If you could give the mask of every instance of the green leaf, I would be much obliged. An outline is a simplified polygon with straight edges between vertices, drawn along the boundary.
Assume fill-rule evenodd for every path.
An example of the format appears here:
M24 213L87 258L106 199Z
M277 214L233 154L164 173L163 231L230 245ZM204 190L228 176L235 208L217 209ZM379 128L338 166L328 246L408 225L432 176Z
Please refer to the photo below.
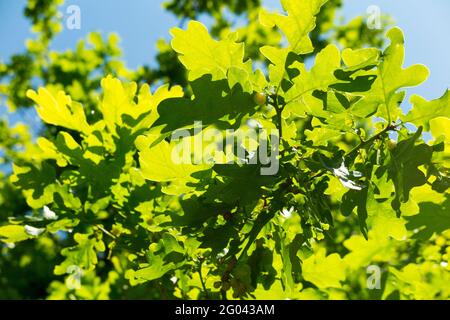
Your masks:
M440 98L435 100L428 101L421 97L417 95L411 96L410 101L413 106L412 110L408 114L402 118L403 121L412 123L418 127L424 127L425 131L429 131L430 127L430 121L435 118L440 117L445 117L450 118L450 90L447 90L444 95Z
M291 293L286 292L281 281L278 280L273 283L271 287L267 289L263 285L259 284L258 283L258 287L253 293L258 300L282 300L299 298L299 295L291 292Z
M375 114L389 121L395 121L401 113L400 105L404 97L404 92L398 92L399 88L412 87L419 85L427 79L430 71L423 65L416 65L403 69L405 51L404 44L404 37L402 31L398 28L392 28L387 34L391 42L390 46L383 52L382 60L376 70L372 71L368 71L360 74L365 76L374 75L377 77L370 91L360 101L356 103L352 109L352 113L361 117L366 117Z
M5 243L14 243L26 240L32 238L27 232L26 234L25 228L24 226L16 225L8 225L6 226L1 226L0 229L0 240Z
M339 140L342 136L344 134L339 131L333 129L325 128L327 127L323 128L315 128L312 130L307 130L306 129L305 134L308 140L312 141L315 146L326 146L326 145L334 140Z
M231 36L227 39L219 41L213 39L209 34L207 29L202 23L195 21L190 21L186 31L178 28L170 30L173 37L172 42L172 48L180 55L179 59L189 72L189 80L193 81L206 74L211 74L213 80L226 79L228 68L235 67L246 69L243 62L244 56L244 45L235 42L236 39Z
M346 265L352 270L358 270L362 266L366 267L372 263L388 261L396 258L396 248L391 240L385 237L380 237L370 231L368 237L369 241L360 235L354 235L344 241L344 246L350 251L344 258Z
M115 134L119 133L116 127L128 127L135 132L141 129L148 129L158 117L157 112L157 108L160 103L167 99L181 97L184 95L181 87L177 86L170 88L167 84L159 88L152 94L148 85L144 84L140 89L137 95L137 104L135 98L137 91L137 84L133 82L125 84L118 79L111 76L108 76L101 81L101 85L103 89L103 98L99 108L103 115L104 120L111 133Z
M358 49L354 50L350 48L345 48L342 53L342 59L346 66L345 71L354 71L365 68L378 65L380 53L379 49L373 48L366 48Z
M27 91L27 97L28 97L38 104L37 111L42 120L49 124L66 128L78 131L87 135L90 131L90 128L87 122L85 114L82 105L71 100L70 96L66 95L63 91L59 91L55 96L46 89L41 87L37 92L30 90Z
M276 178L272 176L265 176L261 175L261 166L255 165L243 165L243 166L228 164L214 165L214 172L218 174L219 178L211 184L204 196L211 202L217 202L216 199L220 198L220 202L230 203L231 204L239 201L242 203L251 203L257 201L263 193L262 187L271 185L276 182Z
M397 213L392 208L389 201L380 202L374 199L369 195L369 200L367 204L368 218L368 223L372 229L374 235L380 238L386 238L391 237L397 240L404 240L407 235L405 224L406 224L405 219L397 217ZM408 214L412 214L409 211Z
M232 82L234 88L230 88L228 80L212 81L210 75L206 75L190 83L193 93L193 98L177 98L165 100L159 105L158 110L159 117L153 125L154 130L159 130L162 125L161 131L163 134L185 128L193 128L196 122L200 122L204 126L213 125L221 130L239 127L246 121L245 116L255 114L257 107L252 94L243 90L246 85L246 76L233 79L240 82ZM234 85L237 83L241 85Z
M319 12L321 8L328 0L306 0L302 1L294 0L282 0L281 2L284 10L287 12L287 15L273 13L269 13L263 10L260 15L260 20L262 24L268 26L268 27L277 26L285 35L290 44L290 50L297 54L306 54L313 51L313 46L308 34L316 28L316 16Z
M412 189L423 185L428 181L424 173L419 167L430 163L433 151L431 147L425 144L420 144L416 145L416 142L421 135L422 131L420 128L419 131L409 138L400 142L395 149L391 150L391 155L388 172L389 172L389 178L393 181L395 189L395 198L392 204L393 208L400 214L400 203L406 203L409 199L409 194Z
M446 200L442 203L424 202L419 203L420 210L419 214L411 217L406 217L407 223L406 227L410 230L415 230L417 231L413 238L427 239L431 238L434 234L441 234L446 230L450 230L450 200L447 194Z
M442 268L436 268L436 264L428 262L428 263L419 264L411 263L399 270L395 268L389 268L389 272L394 275L397 281L397 286L401 292L405 294L407 298L421 300L438 300L447 297L449 294L448 284L450 280L449 272Z
M285 75L285 71L288 66L287 59L290 51L285 48L280 48L269 46L264 46L260 48L260 52L272 63L269 66L269 77L272 85L278 86L281 82Z
M162 239L157 243L153 243L146 254L146 256L148 263L139 264L139 269L137 270L130 269L125 272L125 277L130 280L130 285L135 285L160 278L170 271L178 268L185 263L183 257L185 250L180 242L173 236L169 234L164 234Z
M319 288L339 288L342 286L340 282L345 280L345 265L339 254L336 253L326 256L326 249L319 249L315 254L304 260L302 267L302 275L305 280L314 284Z
M437 139L443 136L446 143L446 144L450 144L450 118L448 117L435 117L429 121L430 129L433 136Z
M438 154L434 153L433 158L433 162L440 166L444 168L450 168L450 117L438 117L429 121L429 124L431 133L435 139L435 145L442 141L444 145L444 150ZM437 181L438 184L441 181ZM449 187L447 183L447 188Z
M360 229L366 239L367 239L368 235L367 219L368 215L367 209L368 189L369 188L365 188L359 191L355 190L349 190L342 198L342 202L340 207L342 213L346 216L350 216L356 208L356 210L358 217Z
M129 279L131 285L135 285L158 279L165 275L168 272L176 268L176 264L172 263L165 264L163 257L156 255L152 255L150 258L152 262L150 266L142 265L143 268L135 271L131 269L127 271L125 275L126 279Z
M296 68L299 72L299 76L292 80L293 85L285 95L286 103L286 112L290 111L297 115L302 116L306 113L314 115L319 115L323 108L322 101L317 98L313 95L314 91L327 91L328 87L339 82L335 75L335 71L339 68L341 59L339 49L334 45L329 45L317 54L314 66L307 72L305 64L296 62L291 65L291 68Z
M235 86L239 85L241 90L248 93L253 93L253 88L249 75L249 73L245 70L241 68L235 67L231 67L228 71L227 77L230 89L233 89Z
M63 249L60 253L66 258L63 262L55 267L54 271L55 275L62 275L68 273L70 269L70 267L74 266L78 267L85 272L93 270L98 261L97 255L97 251L101 252L105 251L105 247L103 241L97 239L91 235L87 234L82 234L78 233L74 235L74 239L77 244L75 246Z
M144 136L140 136L135 142L139 151L139 161L144 178L156 182L170 182L176 187L175 194L183 193L180 190L189 190L188 184L194 184L199 182L199 178L194 175L211 168L211 165L203 164L196 165L187 163L183 163L182 159L178 155L175 144L170 144L166 141L162 141L155 146L151 146L153 139ZM174 192L167 189L165 190L170 193Z
M55 168L45 162L41 164L25 166L12 165L14 174L10 177L11 182L20 189L24 195L29 206L36 209L41 208L48 204L53 202L54 193L57 189Z

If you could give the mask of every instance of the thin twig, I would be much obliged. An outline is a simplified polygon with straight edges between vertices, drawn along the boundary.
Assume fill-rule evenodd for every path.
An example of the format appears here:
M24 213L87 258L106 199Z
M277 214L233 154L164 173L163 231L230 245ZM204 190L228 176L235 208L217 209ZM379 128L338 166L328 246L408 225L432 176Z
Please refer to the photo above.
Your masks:
M209 299L209 296L207 288L206 288L202 273L202 270L203 260L201 260L200 263L198 271L200 279L201 284L203 289L205 293L206 298Z
M101 226L102 225L97 224L96 227L98 228L102 231L107 235L113 238L113 239L117 239L117 237L112 234Z

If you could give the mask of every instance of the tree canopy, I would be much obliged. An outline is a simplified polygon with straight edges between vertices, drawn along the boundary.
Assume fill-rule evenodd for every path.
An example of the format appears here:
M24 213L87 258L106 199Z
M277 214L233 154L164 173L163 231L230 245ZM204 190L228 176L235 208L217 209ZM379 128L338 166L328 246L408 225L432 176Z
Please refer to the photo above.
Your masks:
M362 16L342 25L336 20L341 1L313 0L281 0L284 12L268 12L258 0L205 1L201 0L166 1L165 8L180 19L180 25L170 30L171 42L158 41L157 67L143 66L131 71L123 60L118 36L92 33L72 50L57 52L48 48L62 27L57 12L62 0L28 0L24 13L32 23L37 36L27 41L27 49L0 64L0 92L13 112L35 107L43 125L39 132L32 132L26 123L11 127L6 120L0 120L0 147L4 169L0 183L0 299L431 299L450 298L450 211L449 207L450 119L449 91L431 102L415 94L406 102L406 89L423 84L430 72L425 65L404 66L405 42L402 30L383 17L383 29L370 29ZM234 131L247 157L231 163L176 163L171 156L177 145L173 136L182 129L193 133L200 121L202 130ZM276 173L261 175L264 163L249 164L251 155L264 148L259 144L244 144L244 132L257 126L260 131L271 130L277 133L264 138L278 143ZM369 278L374 267L381 271L379 283L372 289ZM212 18L209 27L195 20L205 14ZM237 25L230 16L246 20L245 26Z

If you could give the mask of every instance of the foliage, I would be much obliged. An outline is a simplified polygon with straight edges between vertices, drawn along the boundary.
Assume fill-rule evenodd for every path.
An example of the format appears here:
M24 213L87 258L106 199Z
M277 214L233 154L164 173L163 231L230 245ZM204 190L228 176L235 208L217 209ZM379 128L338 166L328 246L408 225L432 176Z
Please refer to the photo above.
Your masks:
M10 129L5 123L0 130L6 161L14 162L12 175L0 184L1 225L0 297L14 298L87 299L170 299L177 298L200 299L448 299L450 241L449 206L449 92L430 102L418 96L411 97L412 111L404 113L406 89L426 81L429 71L423 64L404 68L404 37L399 27L388 30L385 50L337 37L324 43L318 35L337 27L331 25L338 2L319 0L282 0L285 14L271 13L259 8L259 1L226 1L210 8L211 1L188 1L180 8L175 1L166 5L178 16L193 18L205 10L218 18L224 5L237 14L248 12L249 25L234 34L216 20L212 35L202 23L191 20L185 28L172 28L171 48L159 43L166 55L180 59L175 71L160 54L161 70L144 68L131 72L122 63L115 35L104 41L99 34L91 34L88 47L83 40L74 52L47 52L46 46L29 45L27 54L15 56L2 70L13 78L2 88L12 110L26 105L29 98L46 127L34 143L22 126ZM201 121L204 129L243 129L252 121L264 129L277 129L280 142L279 171L270 177L259 174L261 165L208 163L176 164L170 158L176 143L169 137L179 129L193 130L194 121ZM43 13L30 13L48 42L56 31L51 17L58 2L46 2ZM367 269L372 264L384 271L379 290L367 290ZM27 75L13 61L21 57L28 59ZM42 87L31 90L31 77L40 77ZM352 44L342 51L334 42ZM368 39L380 45L377 33ZM267 31L252 39L257 28ZM424 132L430 132L433 139L425 139ZM308 69L305 59L315 60ZM157 88L156 80L168 80ZM248 153L256 150L245 145ZM29 1L29 11L36 1Z

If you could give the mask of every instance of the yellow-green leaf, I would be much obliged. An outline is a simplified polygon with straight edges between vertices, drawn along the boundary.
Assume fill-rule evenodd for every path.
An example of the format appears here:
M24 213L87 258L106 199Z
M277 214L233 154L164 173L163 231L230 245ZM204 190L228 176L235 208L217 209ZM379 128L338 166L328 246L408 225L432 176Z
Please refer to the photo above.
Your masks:
M234 38L231 36L227 39L219 41L212 38L209 34L207 29L202 23L195 21L191 21L188 25L187 30L176 28L172 29L171 33L173 37L171 45L174 50L180 55L179 59L189 72L189 79L194 80L206 74L211 74L214 81L226 78L227 70L233 66L245 69L243 61L244 57L244 48L243 44L236 43Z
M36 109L39 115L44 122L57 126L59 126L86 134L90 133L90 128L87 122L85 114L82 105L71 100L70 96L66 95L63 91L59 91L55 96L48 90L44 88L40 88L37 92L30 90L27 91L27 96L39 105Z
M269 13L263 10L260 15L260 20L262 24L270 27L273 26L277 26L285 35L290 44L290 50L298 54L305 54L313 51L313 46L308 34L316 27L316 16L319 12L321 8L328 0L305 0L301 1L297 0L282 0L281 2L284 9L287 13L287 15L275 13Z
M28 233L26 233L24 226L16 225L6 225L8 226L4 226L0 227L0 240L6 243L13 243L18 242L32 238Z

